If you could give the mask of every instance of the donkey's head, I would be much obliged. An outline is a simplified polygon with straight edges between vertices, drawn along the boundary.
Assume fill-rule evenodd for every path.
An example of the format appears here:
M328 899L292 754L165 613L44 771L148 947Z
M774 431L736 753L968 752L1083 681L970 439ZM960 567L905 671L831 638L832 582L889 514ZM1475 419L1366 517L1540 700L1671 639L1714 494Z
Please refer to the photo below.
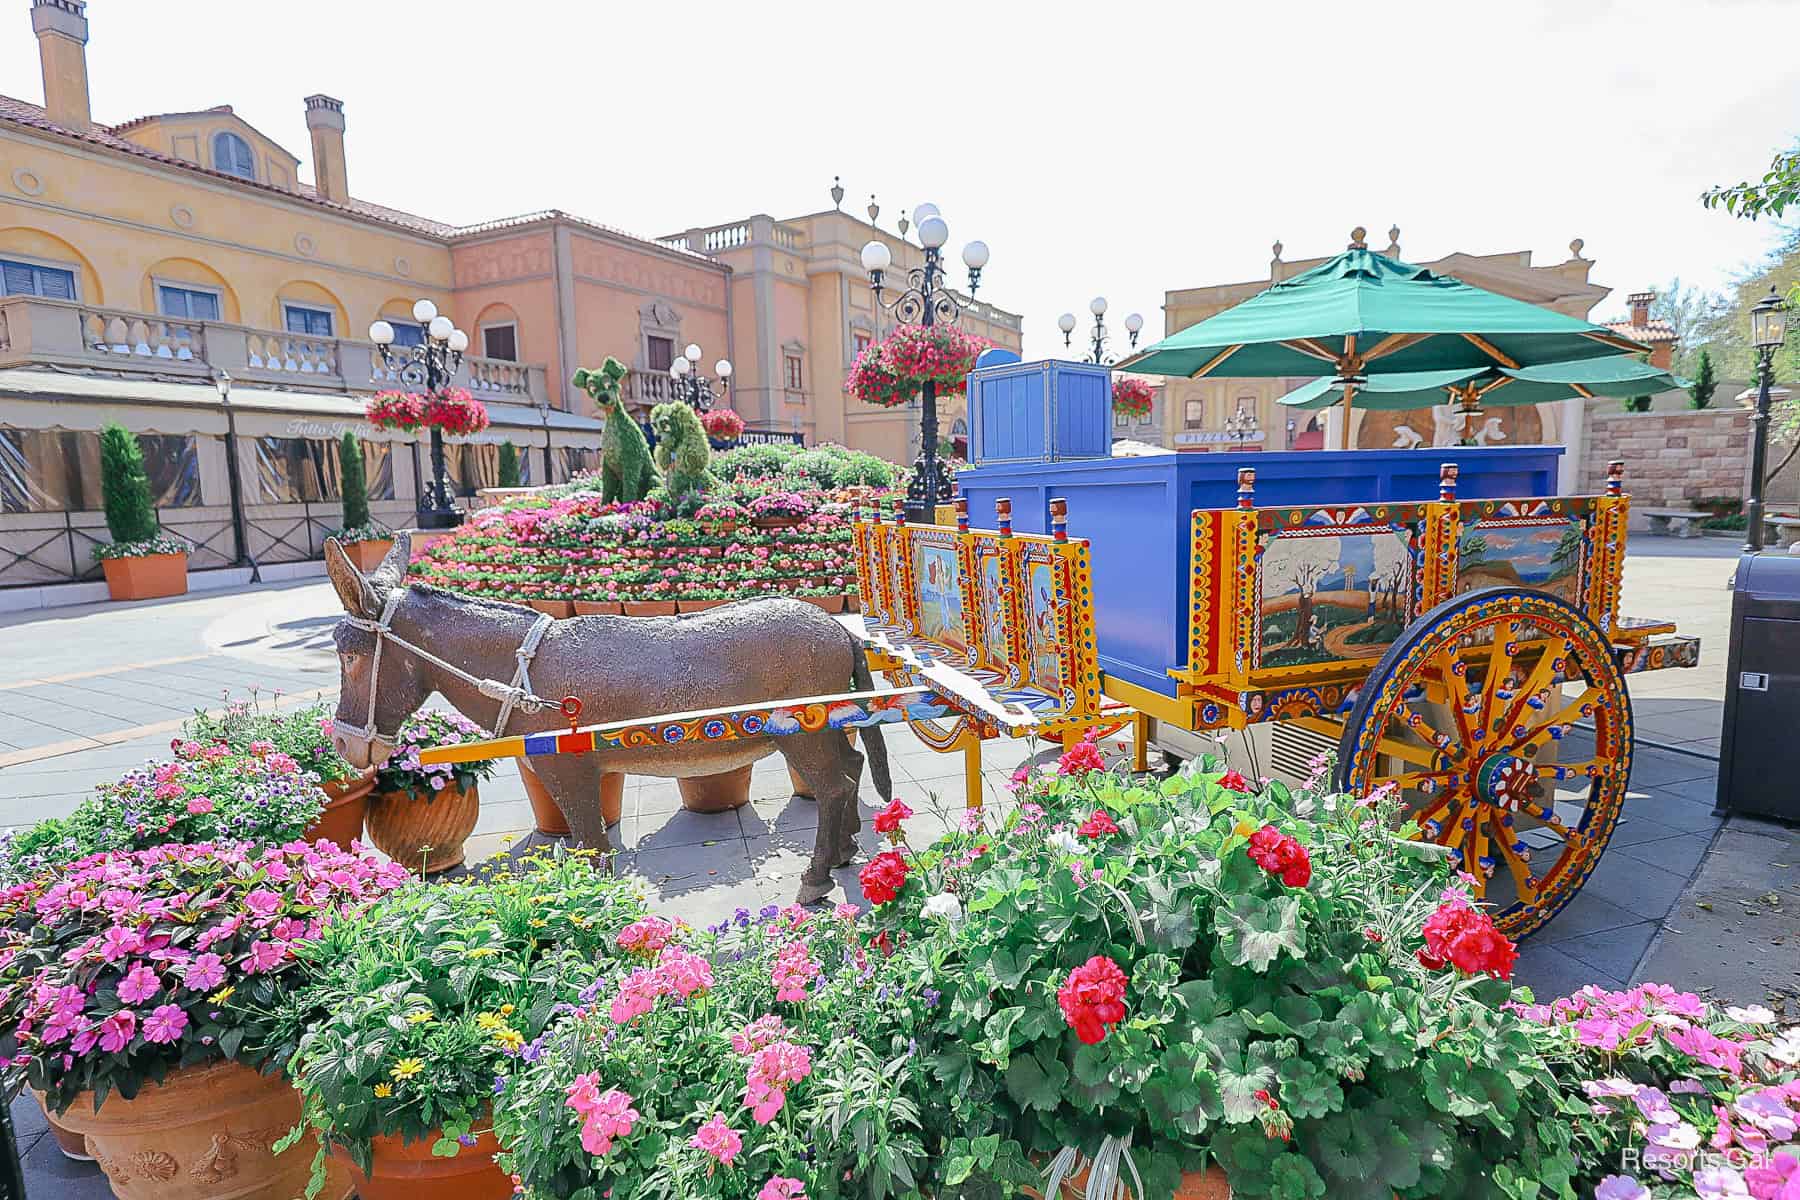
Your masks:
M392 752L398 727L421 706L432 690L417 658L390 644L381 655L379 673L376 669L377 633L368 626L380 622L394 590L402 587L410 561L410 536L405 532L396 533L392 549L375 571L366 576L350 561L337 539L328 539L324 548L327 572L348 614L334 631L334 642L340 661L340 695L333 735L334 746L348 761L359 768L382 763Z

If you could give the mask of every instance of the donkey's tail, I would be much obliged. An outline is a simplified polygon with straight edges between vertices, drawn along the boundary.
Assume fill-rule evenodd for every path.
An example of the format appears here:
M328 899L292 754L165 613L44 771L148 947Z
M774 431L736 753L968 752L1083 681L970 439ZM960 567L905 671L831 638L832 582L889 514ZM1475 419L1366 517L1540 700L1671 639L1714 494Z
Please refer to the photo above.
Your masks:
M883 802L892 802L893 792L888 756L880 726L873 724L861 729L864 750L872 779ZM861 645L852 640L853 664L853 685L857 691L870 691L874 688L865 653Z

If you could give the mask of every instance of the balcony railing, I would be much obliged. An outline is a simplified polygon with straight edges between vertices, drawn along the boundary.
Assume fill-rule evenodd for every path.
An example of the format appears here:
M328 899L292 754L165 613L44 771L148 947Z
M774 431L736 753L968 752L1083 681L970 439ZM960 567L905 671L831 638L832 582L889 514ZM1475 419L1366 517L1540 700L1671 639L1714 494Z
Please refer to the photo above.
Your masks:
M369 392L400 385L397 374L383 367L373 345L364 341L263 330L221 322L187 320L76 303L15 296L0 298L0 367L33 365L135 372L177 379L209 380L222 369L241 382L351 392ZM544 366L466 355L454 381L482 400L530 405L549 404L551 397Z
M805 232L797 227L782 224L765 215L757 215L746 220L724 225L692 229L680 234L658 239L662 245L708 255L714 255L748 245L767 244L789 251L800 251L808 244Z

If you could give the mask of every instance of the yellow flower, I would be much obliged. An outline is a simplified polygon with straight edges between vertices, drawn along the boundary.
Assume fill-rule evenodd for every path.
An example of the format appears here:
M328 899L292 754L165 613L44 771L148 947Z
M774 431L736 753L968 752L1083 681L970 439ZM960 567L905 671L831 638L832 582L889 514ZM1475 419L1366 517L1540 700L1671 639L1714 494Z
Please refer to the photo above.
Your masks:
M519 1032L511 1028L503 1028L496 1031L494 1035L496 1042L504 1049L511 1051L516 1051L524 1045L524 1039Z
M390 1072L391 1078L398 1080L410 1079L422 1071L424 1065L421 1059L414 1057L400 1060Z
M504 1021L500 1015L492 1012L482 1012L476 1017L478 1027L484 1030L494 1030L504 1026Z
M379 1083L374 1086L373 1091L374 1096L378 1098L386 1098L391 1097L393 1093L393 1089L391 1085L387 1083Z
M499 952L496 948L487 946L472 948L466 952L466 957L476 959L491 957Z
M502 1005L499 1011L503 1016L510 1015L515 1011L515 1005L508 1003Z
M542 928L547 926L547 921L540 918L532 918L529 922L529 926L533 928Z
M219 1004L223 1004L234 994L235 986L228 986L209 996L210 1003Z
M1248 838L1256 832L1259 828L1246 819L1240 818L1233 827L1233 833L1238 836Z
M412 1025L421 1025L428 1022L433 1018L430 1012L421 1010L408 1013L406 1018L408 1023Z

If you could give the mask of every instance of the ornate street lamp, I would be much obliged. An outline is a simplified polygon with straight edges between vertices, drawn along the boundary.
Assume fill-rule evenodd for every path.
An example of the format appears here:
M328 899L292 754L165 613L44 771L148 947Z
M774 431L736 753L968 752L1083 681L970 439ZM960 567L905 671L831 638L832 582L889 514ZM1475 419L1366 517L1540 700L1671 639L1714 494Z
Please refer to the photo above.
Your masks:
M1748 523L1746 552L1761 551L1764 542L1763 501L1774 354L1784 342L1787 330L1787 308L1772 285L1769 294L1753 307L1750 314L1751 343L1757 353L1758 393L1752 425L1752 454L1750 494L1745 506Z
M429 396L447 386L460 366L469 336L455 327L450 318L439 313L432 300L421 298L413 305L413 316L421 328L422 338L418 345L395 349L395 330L387 320L376 320L367 331L385 367L410 387L424 387ZM422 529L453 529L460 521L447 480L443 441L440 429L433 426L430 435L432 477L419 500L417 520Z
M1253 439L1259 432L1259 426L1254 412L1247 410L1240 399L1234 414L1225 422L1224 429L1236 442L1240 449L1245 442Z
M669 369L673 384L673 396L700 412L708 411L718 398L714 395L713 381L699 373L698 364L703 351L697 343L690 343L684 349L683 354L675 359ZM722 393L727 387L733 367L729 360L721 358L714 364L719 389Z
M907 272L907 286L890 303L882 299L884 275L892 265L892 253L883 241L871 240L862 247L861 263L869 273L875 303L891 312L900 323L916 323L926 328L957 322L963 310L960 302L944 285L942 251L949 238L949 228L934 204L922 204L913 209L913 218L924 253L924 265ZM952 500L951 484L941 471L938 456L937 382L929 379L923 384L920 428L921 452L915 463L905 506L908 522L933 524L936 505ZM961 256L968 273L968 290L971 300L978 287L981 272L989 260L989 249L983 241L972 241L964 245Z
M1108 331L1103 319L1109 305L1104 297L1095 297L1088 305L1094 319L1094 326L1090 336L1091 346L1090 353L1083 361L1101 365L1110 365L1116 358L1106 353L1105 347ZM1145 320L1139 313L1133 312L1124 321L1131 348L1135 349ZM1071 346L1071 337L1078 321L1073 313L1063 313L1058 320L1058 327L1064 335L1065 347Z

